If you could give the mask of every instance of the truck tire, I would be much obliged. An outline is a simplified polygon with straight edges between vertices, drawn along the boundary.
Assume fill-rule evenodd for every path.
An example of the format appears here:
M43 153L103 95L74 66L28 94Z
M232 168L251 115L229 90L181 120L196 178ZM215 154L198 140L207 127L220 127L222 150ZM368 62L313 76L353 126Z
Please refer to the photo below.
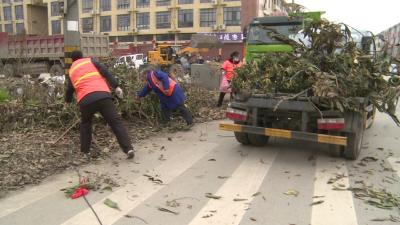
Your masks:
M364 136L365 126L365 121L363 117L359 115L354 117L354 120L358 120L356 122L356 126L352 128L354 132L350 132L346 134L347 138L347 145L344 152L344 158L352 160L356 160L362 148L363 134Z
M55 65L52 65L49 71L49 73L53 76L59 76L64 75L64 71L65 72L61 65L57 64L53 64Z
M248 134L248 138L250 142L251 145L260 147L264 146L268 143L269 137L267 136L255 134Z
M234 135L237 141L242 144L245 145L249 145L250 143L248 136L248 134L247 133L239 132L234 132ZM242 125L245 123L236 122L236 121L233 123L238 124L242 124Z
M14 68L12 64L6 64L3 69L3 72L6 77L13 77L14 75Z

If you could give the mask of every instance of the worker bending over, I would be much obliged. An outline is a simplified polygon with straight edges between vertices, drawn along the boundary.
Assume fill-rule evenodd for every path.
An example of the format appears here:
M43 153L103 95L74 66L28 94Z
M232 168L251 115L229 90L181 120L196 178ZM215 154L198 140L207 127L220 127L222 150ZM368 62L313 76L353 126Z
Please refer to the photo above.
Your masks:
M68 86L66 92L65 101L69 104L72 100L73 94L75 90L77 100L81 113L80 135L81 147L81 152L90 157L90 150L92 135L92 118L96 112L100 112L103 117L111 128L117 139L120 146L129 159L134 158L134 150L127 132L122 122L122 118L118 113L113 101L109 85L114 88L116 93L119 98L123 98L123 92L116 80L104 65L93 59L89 58L83 58L83 55L81 51L76 50L71 53L71 56L73 63L69 71Z
M147 68L141 73L142 79L146 80L146 84L142 90L142 91L138 93L137 99L139 100L147 95L149 92L154 91L160 99L161 107L161 114L163 123L168 123L170 120L172 110L173 111L178 111L182 116L186 122L188 129L193 125L193 119L190 111L186 108L185 104L186 97L181 87L165 73L160 70L156 70L152 68Z

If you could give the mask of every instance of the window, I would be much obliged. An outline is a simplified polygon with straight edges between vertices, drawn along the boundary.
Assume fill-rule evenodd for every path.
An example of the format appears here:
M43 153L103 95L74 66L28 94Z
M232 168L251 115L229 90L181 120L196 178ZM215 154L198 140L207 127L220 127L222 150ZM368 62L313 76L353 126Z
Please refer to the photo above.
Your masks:
M2 0L2 3L11 3L11 0Z
M17 20L21 20L25 18L24 17L23 6L22 5L18 5L16 6L15 7L15 17Z
M225 0L223 1L227 2L240 1L242 0Z
M25 33L25 28L23 23L16 23L16 32L17 34L21 34Z
M178 0L179 4L193 4L193 0L179 0L179 2Z
M5 21L9 21L12 20L12 13L11 6L7 6L9 7L3 7L3 13L4 19ZM7 33L7 30L6 31Z
M137 24L136 25L137 29L142 30L149 29L150 27L150 13L137 13L137 17L136 20Z
M111 30L111 20L112 22L111 16L101 16L100 19L100 32L110 32Z
M169 12L157 12L156 15L156 28L170 28L171 26L171 13Z
M169 6L171 2L170 0L157 0L156 5L159 6Z
M128 35L124 36L118 36L118 42L134 42L134 36L132 35Z
M241 8L239 7L226 7L228 8L224 8L224 24L228 26L239 26L241 21L240 14Z
M117 4L117 8L120 9L125 9L129 8L129 0L118 0Z
M137 41L140 42L152 41L153 39L153 35L140 35L138 36L137 37Z
M183 40L183 41L187 40L191 40L192 34L190 33L181 33L183 34L179 34L177 35L178 39L179 40Z
M211 3L213 1L211 0L200 0L200 3Z
M93 18L82 18L82 32L84 33L88 33L93 31Z
M101 0L100 3L100 7L101 11L111 11L111 0Z
M2 25L0 23L0 32L4 32L2 30Z
M85 13L91 12L93 9L93 0L82 0L82 12Z
M109 42L111 43L116 42L116 36L109 36Z
M59 2L51 2L51 16L59 16Z
M126 15L118 15L117 18L117 30L120 31L125 31L129 30L130 26L130 15L128 14L124 14Z
M61 21L59 20L53 20L52 22L51 20L52 33L53 35L57 34L61 34Z
M150 0L136 0L136 7L139 8L145 8L150 6Z
M175 35L173 34L158 34L160 35L156 35L156 40L159 41L174 41L175 39Z
M216 10L214 9L201 9L200 12L200 27L210 27L216 24Z
M179 10L178 17L178 27L193 27L193 11L192 9L188 9L186 10Z
M9 33L10 34L14 33L13 32L13 25L11 24L5 24L5 32Z

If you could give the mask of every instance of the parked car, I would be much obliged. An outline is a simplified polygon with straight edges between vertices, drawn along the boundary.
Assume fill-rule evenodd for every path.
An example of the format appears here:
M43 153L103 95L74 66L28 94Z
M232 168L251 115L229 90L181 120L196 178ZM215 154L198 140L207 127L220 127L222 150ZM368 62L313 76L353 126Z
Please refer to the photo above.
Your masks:
M114 67L116 67L120 65L125 65L131 68L139 69L139 67L145 64L144 59L144 55L142 54L133 54L129 55L120 56L114 65Z

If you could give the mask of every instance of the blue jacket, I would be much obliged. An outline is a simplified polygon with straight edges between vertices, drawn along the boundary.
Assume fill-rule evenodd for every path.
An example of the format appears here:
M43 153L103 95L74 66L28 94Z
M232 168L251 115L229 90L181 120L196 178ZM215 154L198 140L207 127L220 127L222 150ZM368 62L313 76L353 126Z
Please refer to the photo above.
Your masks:
M155 84L152 82L151 75L150 71L147 75L147 83L142 90L142 91L139 92L138 96L141 97L145 97L149 92L153 91L157 94L160 100L161 106L163 108L171 109L171 110L175 109L179 106L184 104L186 97L184 93L182 88L177 83L171 96L167 96L157 88ZM158 70L154 72L157 78L157 79L161 81L163 86L165 89L169 89L169 75L159 70Z

